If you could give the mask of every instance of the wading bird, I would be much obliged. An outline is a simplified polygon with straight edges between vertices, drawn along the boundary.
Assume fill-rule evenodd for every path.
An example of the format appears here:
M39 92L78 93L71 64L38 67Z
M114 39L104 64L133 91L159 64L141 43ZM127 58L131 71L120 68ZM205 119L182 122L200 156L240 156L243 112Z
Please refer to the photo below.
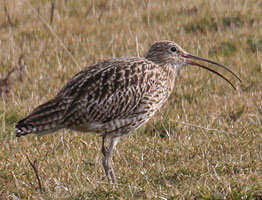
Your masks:
M128 134L137 129L147 122L162 105L166 102L174 87L174 83L177 71L182 67L188 65L192 65L200 67L212 72L221 77L225 80L235 89L234 85L226 78L221 74L201 64L195 62L192 60L198 60L210 63L225 69L240 81L240 79L236 74L226 67L216 62L192 55L188 53L175 43L171 41L159 41L152 45L144 58L129 57L110 59L86 68L74 76L58 93L54 98L34 109L32 113L18 123L15 130L17 138L18 137L33 133L37 135L42 135L55 132L61 129L68 129L81 132L93 132L101 134L103 138L102 150L103 156L102 164L109 183L115 183L116 179L112 164L112 153L120 138Z

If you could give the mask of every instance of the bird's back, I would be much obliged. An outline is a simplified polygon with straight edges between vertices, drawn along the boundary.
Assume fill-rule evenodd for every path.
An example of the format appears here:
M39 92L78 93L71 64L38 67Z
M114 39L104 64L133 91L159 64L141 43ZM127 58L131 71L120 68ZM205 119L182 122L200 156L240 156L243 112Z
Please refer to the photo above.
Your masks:
M170 90L167 82L169 81L168 72L159 66L143 58L119 58L105 61L87 68L76 75L66 84L54 98L38 107L28 116L24 119L20 121L16 127L16 134L19 136L31 133L35 133L40 135L50 133L63 128L67 128L83 132L91 131L103 134L114 132L117 134L127 133L138 127L150 117L165 101Z

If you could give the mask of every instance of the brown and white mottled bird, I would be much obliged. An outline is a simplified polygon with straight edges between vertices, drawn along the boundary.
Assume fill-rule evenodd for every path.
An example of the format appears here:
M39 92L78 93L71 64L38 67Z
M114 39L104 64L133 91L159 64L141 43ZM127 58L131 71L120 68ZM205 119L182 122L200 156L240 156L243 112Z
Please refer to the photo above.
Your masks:
M186 65L194 65L210 71L216 74L224 79L235 89L233 85L229 80L219 73L201 64L191 61L194 59L214 64L228 71L241 81L239 77L228 68L216 62L194 56L188 53L175 43L171 41L159 41L151 46L145 58L129 57L131 58L117 58L104 61L86 68L82 71L74 76L54 98L34 109L32 113L18 123L15 130L17 138L18 137L33 133L37 135L42 135L54 132L64 128L81 132L95 132L101 134L103 138L102 152L104 157L102 163L109 182L115 183L116 179L111 162L112 153L120 138L132 132L147 122L154 114L167 100L173 89L177 70Z

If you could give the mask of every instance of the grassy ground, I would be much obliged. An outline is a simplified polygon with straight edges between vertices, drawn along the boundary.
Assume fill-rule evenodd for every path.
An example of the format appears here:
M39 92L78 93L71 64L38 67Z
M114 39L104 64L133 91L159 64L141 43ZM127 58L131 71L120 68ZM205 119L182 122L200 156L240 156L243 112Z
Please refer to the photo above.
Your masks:
M0 72L2 79L12 67L18 67L19 59L22 54L26 65L22 74L17 71L12 73L9 85L11 90L6 96L3 92L0 103L0 199L262 199L262 189L262 76L262 2L258 0L223 0L219 1L189 0L180 1L164 0L141 1L137 0L98 0L86 1L60 0L54 1L53 19L51 20L51 0L34 1L22 0L3 0L0 5ZM101 165L101 138L93 134L81 134L65 131L39 138L32 135L16 140L14 133L15 123L38 105L53 97L60 88L76 73L84 67L108 58L124 56L143 56L153 42L163 39L173 40L180 44L184 49L193 54L215 60L228 66L241 76L243 83L239 85L230 75L226 75L237 85L239 92L235 91L221 79L205 71L191 67L183 69L168 104L144 127L135 133L121 140L114 155L115 169L119 184L114 186L107 185ZM27 159L26 154L37 168L44 192L40 193L37 179L32 167Z

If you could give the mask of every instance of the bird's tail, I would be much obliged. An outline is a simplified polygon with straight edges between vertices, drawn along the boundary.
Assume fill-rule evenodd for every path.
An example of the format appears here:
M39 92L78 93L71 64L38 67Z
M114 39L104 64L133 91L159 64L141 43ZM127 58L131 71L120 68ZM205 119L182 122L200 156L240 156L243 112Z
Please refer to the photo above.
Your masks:
M41 105L35 109L32 113L22 120L18 122L15 129L16 137L20 137L29 134L34 133L38 135L42 135L50 133L52 133L63 128L64 128L63 121L63 117L66 112L66 107L64 103L55 99L53 99Z

